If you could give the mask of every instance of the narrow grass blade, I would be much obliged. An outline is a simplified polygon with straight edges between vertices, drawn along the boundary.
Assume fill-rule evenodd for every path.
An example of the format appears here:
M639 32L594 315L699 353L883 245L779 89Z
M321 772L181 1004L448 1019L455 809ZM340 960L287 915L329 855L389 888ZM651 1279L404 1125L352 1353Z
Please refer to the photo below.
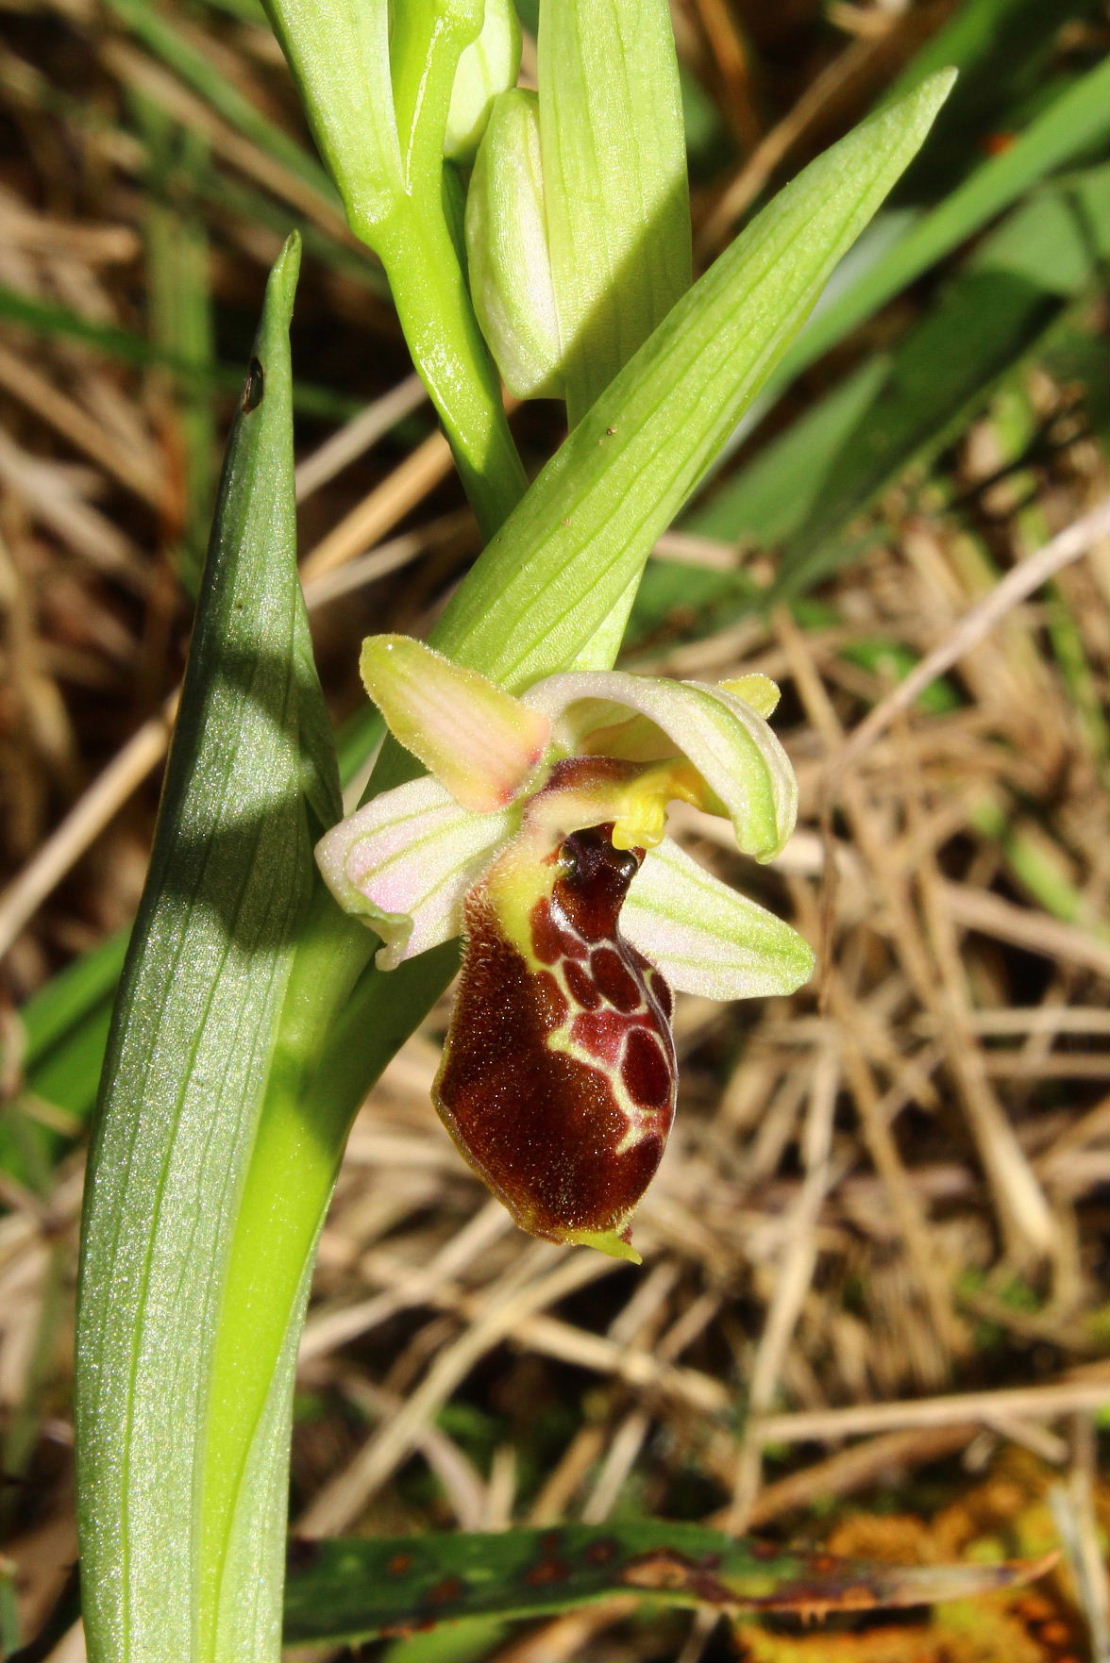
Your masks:
M292 238L271 276L265 311L223 479L150 871L122 978L108 1051L87 1183L78 1320L77 1393L79 1513L90 1658L96 1660L210 1658L199 1550L207 1501L201 1484L208 1420L208 1364L219 1319L227 1244L252 1143L296 941L312 887L311 846L317 825L335 811L336 787L317 737L326 718L305 645L308 631L296 572L288 328L300 249ZM284 1515L289 1393L273 1411L267 1462L254 1475L256 1496L272 1503L247 1539L226 1556L244 1619L235 1656L243 1662L276 1654Z
M860 553L859 541L843 538L843 529L913 462L926 460L956 436L990 397L995 385L1030 353L1073 300L1094 286L1108 253L1105 206L1110 193L1110 169L1102 168L1034 196L985 241L940 299L935 308L886 361L885 373L862 415L845 431L825 489L785 544L776 593L792 595Z
M1105 60L1071 83L1004 151L986 161L936 207L908 229L887 253L817 316L783 366L774 383L779 390L908 285L986 225L1043 178L1075 158L1105 144L1106 108L1110 97L1110 60Z
M336 202L335 190L323 167L298 141L263 114L223 75L201 48L171 21L170 17L145 0L107 0L110 8L151 54L167 66L231 124L330 204Z
M377 1540L356 1539L295 1543L286 1600L286 1643L350 1641L465 1618L525 1618L558 1612L631 1592L666 1605L738 1611L793 1611L812 1617L843 1610L897 1608L965 1598L1026 1581L1048 1569L1055 1560L911 1566L810 1554L730 1536L698 1526L656 1520L612 1524Z
M181 182L205 167L207 146L199 136L171 121L152 101L137 93L133 100L141 129L146 136L150 181L145 228L151 338L171 356L195 365L198 371L175 389L172 384L159 386L155 393L168 407L177 430L177 444L168 446L170 458L179 459L171 527L178 545L170 551L188 593L196 596L202 567L215 485L213 460L217 452L210 370L215 355L214 322L209 277L208 234L203 219L180 204Z
M0 285L0 319L42 334L81 341L122 362L141 366L152 365L166 368L186 386L212 387L238 391L242 383L241 370L225 365L202 362L167 349L135 333L119 327L97 323L68 308L44 303ZM364 401L299 379L292 396L296 412L342 422L365 409Z

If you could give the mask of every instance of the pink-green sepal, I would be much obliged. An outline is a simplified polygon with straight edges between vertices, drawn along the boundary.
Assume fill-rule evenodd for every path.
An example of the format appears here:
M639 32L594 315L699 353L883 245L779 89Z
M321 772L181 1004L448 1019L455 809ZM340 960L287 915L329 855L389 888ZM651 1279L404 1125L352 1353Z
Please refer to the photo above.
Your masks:
M769 861L780 851L793 829L797 810L797 785L789 759L762 715L747 701L726 688L691 682L654 680L620 672L568 673L546 678L523 695L523 702L550 718L556 742L572 752L587 752L643 762L685 756L704 783L701 805L731 818L740 850L758 860Z
M674 988L716 1001L789 994L805 983L812 974L815 960L812 948L790 925L711 875L668 837L648 855L631 884L621 915L621 927L628 940L655 965Z
M460 934L464 896L491 858L493 851L512 832L514 816L507 812L477 815L458 804L444 786L427 776L380 795L333 828L316 846L316 860L327 885L342 908L360 917L383 938L375 961L385 971Z
M359 665L363 682L396 739L414 754L462 807L485 815L505 808L534 780L550 740L550 722L543 713L526 707L479 672L456 664L422 643L402 635L385 634L365 639Z

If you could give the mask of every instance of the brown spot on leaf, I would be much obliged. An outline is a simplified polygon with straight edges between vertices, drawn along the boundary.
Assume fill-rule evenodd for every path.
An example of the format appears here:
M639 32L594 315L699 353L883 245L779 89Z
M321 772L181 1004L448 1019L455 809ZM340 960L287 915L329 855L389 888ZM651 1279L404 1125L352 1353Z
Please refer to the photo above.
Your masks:
M586 1550L585 1557L588 1563L595 1566L603 1566L612 1562L617 1556L619 1550L617 1542L611 1538L601 1538L591 1543Z
M661 1549L639 1555L631 1560L621 1573L620 1580L630 1586L651 1591L688 1592L706 1603L717 1605L736 1605L736 1596L714 1576L705 1564L676 1550Z
M545 1557L529 1568L524 1577L526 1583L534 1587L550 1586L567 1580L571 1573L570 1568L565 1562L553 1557Z
M241 401L241 408L244 413L251 413L262 403L264 395L264 374L262 365L257 358L252 357L248 369Z
M459 1600L466 1591L465 1584L459 1576L455 1575L443 1578L429 1590L426 1597L428 1602L435 1606L443 1606Z

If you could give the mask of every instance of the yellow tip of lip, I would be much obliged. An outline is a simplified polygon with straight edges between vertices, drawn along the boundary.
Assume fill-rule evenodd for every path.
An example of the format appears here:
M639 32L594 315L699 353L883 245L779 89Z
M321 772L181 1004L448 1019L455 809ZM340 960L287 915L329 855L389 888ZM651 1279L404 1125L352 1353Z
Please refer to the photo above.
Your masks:
M602 1231L598 1232L581 1231L568 1233L563 1239L566 1245L580 1245L593 1248L612 1257L630 1262L637 1265L642 1264L642 1256L617 1231Z

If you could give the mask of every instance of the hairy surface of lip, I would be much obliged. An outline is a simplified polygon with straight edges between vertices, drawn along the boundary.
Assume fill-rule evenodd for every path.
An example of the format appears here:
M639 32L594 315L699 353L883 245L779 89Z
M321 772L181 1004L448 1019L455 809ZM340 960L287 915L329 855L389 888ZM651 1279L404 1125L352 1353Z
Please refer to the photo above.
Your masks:
M661 974L621 935L618 915L644 852L614 850L608 825L573 833L548 860L551 879L529 913L530 952L508 939L491 898L489 875L472 888L466 901L466 950L455 1011L435 1091L437 1106L463 1153L524 1227L540 1236L566 1241L568 1233L621 1232L659 1163L674 1113L677 1068L670 1026L671 994Z

